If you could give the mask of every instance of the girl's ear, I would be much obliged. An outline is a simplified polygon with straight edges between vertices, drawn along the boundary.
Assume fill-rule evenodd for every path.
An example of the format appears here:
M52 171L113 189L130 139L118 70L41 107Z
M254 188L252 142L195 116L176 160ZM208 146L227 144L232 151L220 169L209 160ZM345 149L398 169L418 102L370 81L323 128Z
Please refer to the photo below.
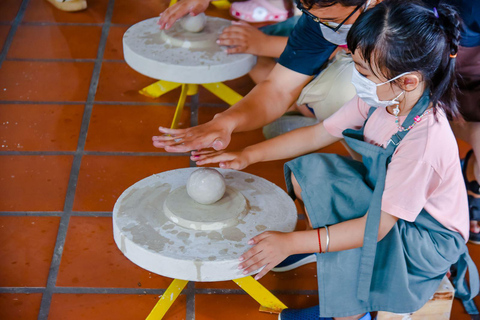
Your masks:
M411 91L415 90L418 86L420 82L420 79L418 75L416 74L408 74L401 78L401 85L402 89L408 92Z

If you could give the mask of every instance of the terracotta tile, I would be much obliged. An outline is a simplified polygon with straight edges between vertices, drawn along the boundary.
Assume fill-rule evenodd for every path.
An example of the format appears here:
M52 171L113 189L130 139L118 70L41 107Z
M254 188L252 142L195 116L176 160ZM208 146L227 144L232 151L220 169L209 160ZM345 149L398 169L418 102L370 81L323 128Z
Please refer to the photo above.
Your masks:
M73 216L70 220L65 244L56 284L57 286L78 287L115 287L138 288L167 288L172 279L163 277L147 271L139 267L125 257L115 244L112 231L112 219L108 217L77 217Z
M232 80L223 82L223 83L243 96L247 95L255 85L249 76L246 75L239 78ZM199 99L201 103L217 103L226 104L224 101L214 95L204 88L200 86L199 95Z
M65 198L70 174L73 156L0 156L0 194L0 211L63 211Z
M107 38L103 59L115 59L122 60L124 59L122 42L124 33L127 31L128 27L111 26L109 30L109 34Z
M189 166L189 158L182 156L146 156L142 157L130 156L84 156L82 160L82 164L79 175L74 204L74 211L111 211L117 199L123 191L136 182L153 174L161 172Z
M99 26L42 26L34 25L36 26L21 25L17 30L13 41L8 53L8 58L23 58L28 59L32 58L39 59L96 59L102 28Z
M215 294L210 295L198 294L195 297L195 320L208 320L219 319L240 320L249 319L262 320L260 319L270 320L277 319L278 316L267 313L259 312L259 305L254 299L247 295L223 295ZM318 304L318 296L292 295L279 295L278 298L288 306L295 308L301 308L313 306Z
M0 150L29 151L75 151L77 147L79 133L84 109L83 105L24 105L16 104L14 105L0 105L0 113L3 119L0 123Z
M153 308L158 300L158 296L154 295L135 295L113 294L53 294L48 320L54 320L105 319L128 320L135 319L145 319ZM186 296L180 295L163 319L168 320L178 320L185 319L186 315Z
M14 20L17 14L19 9L22 2L17 0L2 0L0 3L0 21L9 21Z
M0 319L12 319L33 320L37 319L40 307L42 295L38 293L34 294L14 294L4 293L0 295Z
M227 9L219 9L214 6L215 5L210 4L207 10L205 11L206 15L217 17L229 20L236 20L230 15L228 7ZM233 2L235 1L230 1Z
M162 102L177 103L180 93L180 89L178 88L158 98L152 98L141 95L138 91L147 86L157 81L157 80L147 77L137 72L131 68L125 63L117 62L104 62L101 70L99 82L95 99L97 101L114 101L145 102ZM187 103L189 102L189 98L187 98Z
M468 151L472 149L472 147L467 143L462 140L457 139L457 141L459 149L460 158L462 158L463 159L466 155Z
M60 220L60 217L38 217L16 216L2 216L0 219L0 255L2 259L0 266L0 286L13 287L45 287L47 282L50 265L52 258Z
M8 25L0 25L0 51L3 50L3 47L7 37L10 30L10 26Z
M265 140L262 133L262 129L259 129L251 131L232 134L232 140L226 150L235 151L240 150L246 147L260 142ZM218 113L223 112L227 108L217 107L199 107L199 124L205 123L211 120Z
M108 4L108 0L87 0L88 6L87 10L76 12L65 12L57 9L47 1L43 0L30 0L23 21L32 22L54 22L77 23L101 23L105 20L105 16Z
M114 105L95 105L93 110L88 133L86 146L86 150L103 151L155 152L165 150L155 148L152 143L152 135L159 135L158 128L160 126L170 127L175 111L175 106L136 106ZM179 128L188 127L190 123L190 112L189 108L185 108L180 119Z
M85 62L42 62L20 61L5 61L0 72L0 100L23 101L86 101L94 64Z
M125 24L134 24L143 20L158 16L162 12L168 7L169 1L167 0L160 1L156 0L146 0L142 1L142 5L138 5L138 2L134 0L116 0L115 2L113 14L112 19L112 23Z
M257 163L250 166L242 171L248 172L266 179L270 181L286 191L285 181L284 180L283 168L285 162L289 161L289 159L285 160L280 160L267 162Z

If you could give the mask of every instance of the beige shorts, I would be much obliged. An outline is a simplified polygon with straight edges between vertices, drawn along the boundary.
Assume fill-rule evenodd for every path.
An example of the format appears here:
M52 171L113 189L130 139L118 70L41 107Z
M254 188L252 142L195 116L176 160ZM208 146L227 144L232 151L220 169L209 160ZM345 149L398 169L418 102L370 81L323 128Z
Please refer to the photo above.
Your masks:
M329 117L339 109L347 102L353 98L356 93L355 88L351 82L353 68L354 64L350 54L346 53L341 49L320 74L304 87L297 101L298 106L306 104L314 110L316 118L322 121Z

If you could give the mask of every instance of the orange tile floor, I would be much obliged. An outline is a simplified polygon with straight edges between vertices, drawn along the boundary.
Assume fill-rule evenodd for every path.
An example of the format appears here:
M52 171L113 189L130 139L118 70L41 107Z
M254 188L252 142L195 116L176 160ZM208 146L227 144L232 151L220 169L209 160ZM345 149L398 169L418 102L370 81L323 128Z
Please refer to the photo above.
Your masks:
M168 0L88 0L89 9L79 13L67 13L56 10L44 0L0 0L0 319L90 319L144 319L170 283L170 279L143 270L125 258L115 245L112 235L111 211L118 196L131 184L154 173L193 165L186 154L168 154L153 147L150 141L160 125L168 126L173 116L178 90L154 100L138 94L138 90L153 82L131 69L123 60L121 38L127 28L137 22L156 15L165 9ZM190 283L166 315L165 319L277 319L274 315L259 313L257 303L231 282ZM270 273L260 281L290 307L307 307L317 304L315 265L311 264L290 272L279 274ZM205 122L226 108L225 104L204 90L200 90L198 109L188 106L181 120L182 127ZM271 163L257 164L245 170L274 182L283 188L282 160ZM232 148L239 148L263 139L260 129L250 133L236 134L231 144ZM248 76L226 83L243 95L254 87ZM459 302L455 302L452 319L469 319ZM227 11L210 8L208 14L228 18ZM480 247L470 246L472 257L480 263ZM324 151L347 154L339 144ZM460 152L463 156L469 147L461 142ZM299 228L305 227L304 217L300 215Z

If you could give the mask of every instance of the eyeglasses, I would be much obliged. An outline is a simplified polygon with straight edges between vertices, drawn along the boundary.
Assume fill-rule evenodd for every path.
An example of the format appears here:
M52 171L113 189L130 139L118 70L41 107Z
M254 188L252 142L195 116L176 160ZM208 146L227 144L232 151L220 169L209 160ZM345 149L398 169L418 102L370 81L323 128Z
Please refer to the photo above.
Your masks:
M336 32L340 29L343 24L364 5L366 1L355 8L342 22L335 27L330 26L327 22L322 22L319 18L308 11L303 5L300 0L295 0L297 8L303 13L305 14L314 21L321 24L330 29Z

